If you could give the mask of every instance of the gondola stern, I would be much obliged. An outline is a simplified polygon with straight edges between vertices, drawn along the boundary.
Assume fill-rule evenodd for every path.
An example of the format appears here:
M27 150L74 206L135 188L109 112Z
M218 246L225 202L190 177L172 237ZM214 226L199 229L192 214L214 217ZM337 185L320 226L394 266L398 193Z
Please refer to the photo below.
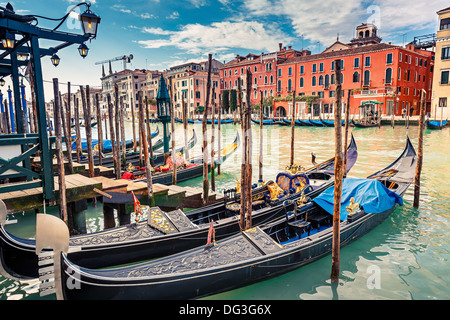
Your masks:
M64 300L63 291L61 264L61 253L67 254L69 250L69 240L70 236L68 228L64 221L50 214L36 214L36 254L38 255L40 270L40 296L55 293L58 300ZM43 249L51 248L53 252L46 251L42 253ZM54 277L50 277L52 273Z

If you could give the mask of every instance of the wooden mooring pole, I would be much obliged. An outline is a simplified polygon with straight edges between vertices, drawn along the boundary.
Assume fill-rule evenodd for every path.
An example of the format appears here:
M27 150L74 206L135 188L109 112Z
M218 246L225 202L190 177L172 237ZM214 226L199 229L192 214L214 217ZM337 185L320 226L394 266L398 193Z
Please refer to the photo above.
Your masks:
M81 163L81 156L82 152L81 141L81 137L79 119L79 100L76 96L74 99L75 107L75 121L76 141L76 146L77 162L80 163Z
M345 124L344 128L345 128L344 140L343 153L344 151L343 159L344 163L342 164L344 165L343 172L344 176L346 176L347 168L347 151L348 139L349 119L350 105L351 93L351 89L349 89L348 92L347 102L346 106L345 115ZM335 125L341 125L336 123L335 123Z
M212 89L211 102L211 107L212 112L211 117L212 121L211 128L212 129L211 136L211 170L210 168L211 176L211 190L215 192L215 150L214 146L215 140L215 88L214 85Z
M149 108L149 99L147 98L145 99L146 109L146 115L147 115L146 119L147 135L147 139L150 159L150 163L153 167L154 166L154 162L153 157L154 159L153 152L152 142L151 131L150 123Z
M67 225L68 221L67 211L66 194L65 176L64 161L62 147L62 142L61 119L61 108L59 104L60 103L58 78L53 78L54 100L54 116L56 139L56 145L57 159L59 179L58 178L60 197L60 217Z
M110 138L111 142L113 159L115 171L117 176L118 165L119 166L120 166L119 159L117 159L115 149L116 148L115 143L115 137L113 121L113 106L111 102L111 98L110 94L107 95L108 113L110 134Z
M244 117L242 97L241 81L242 80L238 79L238 89L237 93L238 97L238 104L240 120L242 135L242 147L241 170L240 193L240 229L245 231L245 218L246 194L245 190L246 186L246 169L245 165L246 149L246 128L245 123L243 120Z
M145 134L144 123L143 100L142 95L143 97L143 92L139 90L138 95L139 116L140 118L140 128L139 128L142 133L142 140L140 143L140 148L142 148L144 153L145 164L146 170L146 177L148 194L148 198L150 207L153 207L155 204L153 195L153 191L151 171L151 166L149 156L149 149L147 144L147 140Z
M295 135L294 133L295 131L295 89L293 92L291 116L291 144L290 163L291 167L294 163L294 153L295 145L294 147Z
M340 216L343 172L342 137L341 114L342 104L341 106L342 90L341 60L335 60L336 89L335 112L335 127L334 125L335 133L335 174L333 223L332 257L331 279L332 283L337 283L339 279L340 261Z
M95 98L96 105L97 123L97 129L98 135L97 133L98 139L98 163L101 167L102 166L103 150L103 133L102 120L100 106L99 95L100 94L96 93Z
M252 227L252 169L252 142L251 119L251 99L252 75L251 71L247 69L246 105L246 114L245 118L246 134L245 133L246 149L245 163L246 171L246 188L240 193L245 192L246 194L246 206L245 210L246 214L246 220L245 229L247 230Z
M210 97L211 81L211 74L212 54L208 54L208 65L207 84L207 88L205 104L203 117L202 122L203 150L203 205L207 205L209 194L209 190L208 167L208 159L207 136L207 111Z
M419 125L418 148L418 154L416 170L415 176L414 191L414 198L413 207L418 209L420 198L420 181L423 159L423 141L424 123L425 119L426 105L425 101L426 91L422 89L421 96L421 103L420 116Z
M80 86L81 97L85 122L85 130L87 145L88 158L89 170L89 175L92 179L95 176L94 171L94 167L92 141L91 115L90 114L90 90L89 86L86 86L86 92L83 87L84 86Z
M264 91L260 90L261 99L260 100L260 119L259 134L260 138L259 155L259 177L258 182L261 183L263 182L263 105L264 101L263 92Z

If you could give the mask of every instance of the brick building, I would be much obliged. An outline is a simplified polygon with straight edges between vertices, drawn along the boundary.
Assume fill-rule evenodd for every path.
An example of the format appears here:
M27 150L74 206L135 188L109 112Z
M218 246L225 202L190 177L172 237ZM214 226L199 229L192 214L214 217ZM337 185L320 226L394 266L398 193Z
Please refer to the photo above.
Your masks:
M419 106L421 90L426 90L427 107L429 112L430 107L433 72L433 60L434 52L416 49L413 45L409 45L405 48L384 43L380 43L381 39L373 31L374 26L363 25L368 33L361 31L357 33L357 37L347 44L338 41L320 54L292 57L278 63L277 72L276 100L281 100L295 91L295 95L314 95L319 97L312 104L310 109L306 106L306 102L297 101L295 114L301 117L320 116L324 118L333 116L333 106L335 99L335 60L340 59L343 78L342 85L343 92L342 107L348 100L348 95L350 90L350 114L357 115L361 112L359 107L364 101L373 100L381 102L381 115L401 115L403 109L410 111L412 106L414 114L419 114ZM292 97L289 101L274 101L274 115L291 115Z
M307 51L302 52L295 50L290 46L286 49L280 42L278 51L269 53L261 53L260 55L250 54L244 57L237 55L236 58L223 65L220 69L221 90L237 90L239 79L241 82L242 89L245 90L244 85L246 77L246 69L249 68L252 73L252 83L251 104L259 103L261 96L261 91L265 98L275 95L276 91L277 75L277 67L279 63L291 58L302 56L311 53Z

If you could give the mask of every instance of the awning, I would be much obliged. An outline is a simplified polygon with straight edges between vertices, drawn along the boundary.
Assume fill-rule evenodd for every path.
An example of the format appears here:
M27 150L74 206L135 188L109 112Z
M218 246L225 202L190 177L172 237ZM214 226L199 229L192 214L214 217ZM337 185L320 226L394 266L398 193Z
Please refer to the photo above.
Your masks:
M366 101L362 102L362 105L371 104L383 104L383 102L376 101L374 100L369 100L371 101Z

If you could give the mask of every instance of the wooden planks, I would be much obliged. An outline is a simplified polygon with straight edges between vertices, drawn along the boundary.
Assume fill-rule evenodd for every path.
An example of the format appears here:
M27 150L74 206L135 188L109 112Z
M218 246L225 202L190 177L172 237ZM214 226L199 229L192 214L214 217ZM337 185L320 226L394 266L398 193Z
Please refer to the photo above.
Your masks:
M0 194L0 199L2 199L7 207L8 213L11 213L30 210L42 207L43 205L43 199L42 188L35 188L30 189ZM65 176L66 186L66 194L67 202L73 202L88 198L93 198L99 195L93 190L96 188L102 191L102 183L94 179L88 178L80 174L73 174ZM59 192L58 177L55 177L55 194L57 202L59 201Z

